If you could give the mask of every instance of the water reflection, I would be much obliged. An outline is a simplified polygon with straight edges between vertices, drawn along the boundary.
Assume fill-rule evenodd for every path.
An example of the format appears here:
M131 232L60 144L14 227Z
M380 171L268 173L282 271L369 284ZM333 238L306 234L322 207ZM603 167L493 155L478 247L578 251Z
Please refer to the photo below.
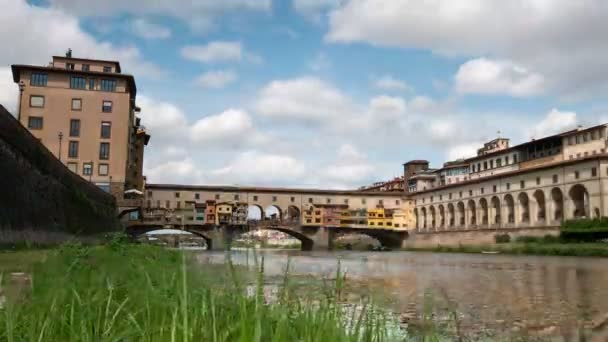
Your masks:
M586 258L485 255L447 254L400 252L361 253L347 252L257 251L258 257L264 256L265 272L270 276L281 275L290 259L290 272L295 275L306 275L329 278L335 277L339 259L341 270L346 272L349 282L358 284L361 291L374 294L376 298L384 298L383 305L396 312L420 315L430 295L438 308L445 307L451 302L462 316L463 327L472 330L492 329L511 333L521 331L559 336L566 340L578 339L580 329L595 330L595 340L604 341L608 323L608 259ZM234 251L229 254L235 264L252 265L254 257L251 252ZM226 261L226 253L202 253L198 256L203 262L222 263Z

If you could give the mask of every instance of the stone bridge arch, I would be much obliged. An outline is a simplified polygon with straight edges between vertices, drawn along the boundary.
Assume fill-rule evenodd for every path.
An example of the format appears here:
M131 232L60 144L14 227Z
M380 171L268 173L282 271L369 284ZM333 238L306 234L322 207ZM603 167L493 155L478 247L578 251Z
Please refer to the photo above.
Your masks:
M134 225L126 228L125 233L134 239L142 235L153 231L169 229L177 230L181 230L200 237L204 239L208 250L212 250L214 247L214 239L216 240L215 242L222 244L217 239L221 238L217 236L212 232L211 233L202 231L199 229L188 227L181 229L181 227L169 227L161 225Z
M379 242L381 246L386 248L393 249L397 249L401 248L403 241L409 237L409 233L406 231L398 231L378 229L341 229L336 230L334 236L329 239L335 239L341 236L345 236L351 234L355 234L364 235L372 238Z

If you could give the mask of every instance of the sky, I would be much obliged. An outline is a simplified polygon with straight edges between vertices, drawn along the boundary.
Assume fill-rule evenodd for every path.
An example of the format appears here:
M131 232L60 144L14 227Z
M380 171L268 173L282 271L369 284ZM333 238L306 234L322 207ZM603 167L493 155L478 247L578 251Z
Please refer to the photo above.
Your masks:
M0 57L0 104L15 111L18 91L10 72L10 64L46 65L51 57L72 48L74 57L120 60L123 72L135 75L142 121L152 137L146 150L144 171L149 183L256 185L349 189L402 175L402 163L412 159L428 159L434 168L449 160L471 156L482 143L501 135L516 144L581 125L586 126L608 122L606 96L608 85L608 2L601 0L470 0L464 1L442 0L157 0L153 1L95 0L0 0L0 42L4 48Z

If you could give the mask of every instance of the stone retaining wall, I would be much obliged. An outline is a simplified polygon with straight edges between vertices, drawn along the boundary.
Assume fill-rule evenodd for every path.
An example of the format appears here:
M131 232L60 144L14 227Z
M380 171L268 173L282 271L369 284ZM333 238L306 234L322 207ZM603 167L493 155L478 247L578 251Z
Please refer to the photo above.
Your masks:
M114 197L70 171L3 107L0 104L0 244L5 245L20 243L27 241L35 243L55 242L75 236L88 236L121 229L117 216Z

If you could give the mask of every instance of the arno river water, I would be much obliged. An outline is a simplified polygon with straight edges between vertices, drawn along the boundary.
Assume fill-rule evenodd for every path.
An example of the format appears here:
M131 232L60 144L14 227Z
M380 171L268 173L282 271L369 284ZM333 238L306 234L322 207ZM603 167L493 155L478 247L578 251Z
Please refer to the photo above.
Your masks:
M270 279L283 273L289 259L290 272L293 276L314 279L335 277L339 261L341 270L345 272L352 289L351 299L356 302L362 294L371 294L381 306L410 320L428 311L429 305L437 307L438 312L449 303L460 315L463 328L471 331L492 330L510 334L523 331L539 335L555 336L562 340L578 340L577 332L583 330L594 331L592 340L608 341L608 259L590 258L492 255L426 253L414 252L320 252L274 251L257 251L258 257L264 255L265 272ZM229 253L235 264L253 264L253 253L245 251L233 251ZM202 252L199 256L201 262L224 263L227 257L226 253Z

